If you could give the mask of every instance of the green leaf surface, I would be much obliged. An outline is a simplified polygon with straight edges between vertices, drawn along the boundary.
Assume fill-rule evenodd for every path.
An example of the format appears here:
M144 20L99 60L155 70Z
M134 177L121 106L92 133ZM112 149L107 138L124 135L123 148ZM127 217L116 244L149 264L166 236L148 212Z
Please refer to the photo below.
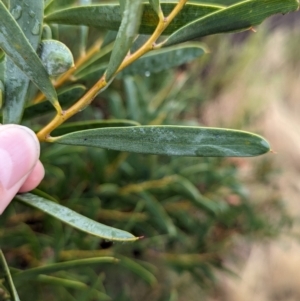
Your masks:
M100 5L94 5L86 7L75 7L53 12L45 17L46 22L75 25L84 25L98 27L116 31L119 27L121 23L121 14L119 5L115 4L104 4ZM207 4L197 4L187 3L178 15L174 19L164 32L164 34L170 34L194 20L201 17L224 8L223 6L219 6ZM149 34L153 33L158 23L158 16L149 4L145 2L139 30L139 34ZM176 5L176 3L161 3L162 10L165 16L168 16Z
M6 101L3 110L3 123L15 123L19 124L21 121L24 108L28 99L28 92L30 81L29 77L21 71L11 58L7 58L6 63L5 90L5 97ZM18 0L10 0L10 12L22 30L24 35L28 40L34 51L36 51L39 44L41 33L41 26L43 17L44 5L44 0L29 0L28 3L22 2Z
M191 61L207 53L207 49L202 45L204 44L193 42L195 43L189 43L182 45L178 45L167 48L152 51L131 64L127 68L121 73L125 75L144 74L148 74L160 72L164 70L168 70L171 68L179 66L183 64Z
M0 111L3 105L4 97L5 90L4 89L4 85L2 80L0 80Z
M110 227L99 223L77 213L70 209L41 197L28 193L24 194L18 195L14 198L18 201L42 211L52 216L60 221L86 233L109 240L116 241L134 241L138 239L131 234L125 231Z
M4 276L5 282L6 285L7 283L7 287L9 291L10 295L12 301L20 301L19 297L14 284L11 276L10 271L3 253L1 249L0 252L0 277Z
M92 291L95 296L96 296L97 300L111 300L111 299L108 295L97 290L92 288L88 285L85 283L80 281L62 278L45 275L39 275L35 280L41 283L49 285L62 287L79 291L87 291L91 292Z
M56 129L52 132L52 135L55 136L62 135L74 132L92 129L104 128L117 127L137 126L141 125L137 122L129 120L124 120L110 119L108 120L95 120L83 121L68 123L66 123Z
M63 74L67 71L74 66L74 61L73 56L69 48L64 44L59 41L51 39L47 39L49 40L44 40L40 43L38 53L45 68L50 77L57 77Z
M0 49L0 82L1 98L0 111L4 102L4 93L5 87L4 89L5 75L6 66L5 61L5 56L4 52Z
M73 104L85 93L86 89L83 85L76 84L63 89L60 91L58 91L58 98L60 103L62 107L63 108L67 107ZM26 120L41 116L55 111L54 107L48 102L46 101L42 101L42 102L35 104L33 104L25 108L23 118L23 120Z
M247 0L249 1L244 1L224 9L220 10L198 19L188 24L172 34L163 44L165 46L169 46L205 36L214 34L245 30L261 23L268 17L275 14L280 13L284 14L298 9L300 3L296 0Z
M52 103L58 105L56 92L46 71L35 51L11 13L6 8L0 0L0 18L1 22L0 31L0 46L6 54L14 63L21 70L28 76L47 97ZM37 18L37 23L34 21L30 28L31 35L39 35L41 30L41 22L40 24ZM12 84L16 87L20 87L23 83L18 76ZM4 120L8 121L17 117L9 117ZM32 0L35 6L37 1ZM30 15L30 12L25 11ZM22 10L20 14L23 14ZM24 5L28 2L27 0Z
M138 127L118 128L108 128L82 131L69 134L58 137L52 138L51 142L73 145L81 145L112 149L121 151L125 151L149 154L154 154L178 156L217 157L241 157L256 156L268 152L270 149L268 142L260 136L250 133L242 131L214 128L175 126L136 126Z
M164 231L165 231L172 237L176 237L177 235L177 231L175 226L172 220L159 201L152 195L148 192L144 191L140 193L140 195L144 200L146 205L146 207L152 216L153 217L150 217L157 225L159 227Z
M80 42L78 46L79 50L79 54L80 52L83 56L85 53L88 40L89 28L90 27L85 26L81 26L80 29L80 38L79 40ZM92 3L92 0L80 0L79 3L80 5L84 5L84 6L93 4Z
M149 0L149 2L152 8L156 13L158 15L160 14L161 10L160 4L160 0Z
M18 282L34 278L42 274L49 274L54 273L60 271L64 271L68 269L73 269L73 268L93 266L100 264L107 263L115 263L119 260L113 257L94 257L96 258L81 259L51 264L35 268L30 269L13 274L13 277L16 282Z
M125 268L133 273L150 285L153 285L157 283L157 280L154 275L150 272L144 267L137 262L127 257L123 256L118 256L120 259L120 263L119 261L120 266L124 267Z
M59 202L54 198L54 197L43 191L36 188L37 189L32 190L31 193L32 194L34 194L35 195L51 201L57 203Z
M126 0L121 24L114 45L108 66L106 72L105 78L107 82L111 80L115 74L124 59L128 53L136 35L140 24L140 20L142 11L142 0Z
M195 185L186 178L176 175L174 178L174 183L173 181L172 185L174 189L178 194L188 198L195 206L202 209L209 214L217 214L221 211L218 205L214 202L207 198L202 195Z

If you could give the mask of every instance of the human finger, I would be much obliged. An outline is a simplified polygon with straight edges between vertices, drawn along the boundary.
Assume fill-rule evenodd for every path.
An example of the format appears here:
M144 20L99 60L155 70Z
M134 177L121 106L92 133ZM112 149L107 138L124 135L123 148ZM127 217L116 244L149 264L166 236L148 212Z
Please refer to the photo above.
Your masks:
M1 125L0 128L0 214L1 214L25 182L38 160L40 152L40 146L35 133L26 127L17 125Z
M19 190L20 193L26 192L30 191L34 189L39 185L42 180L44 176L45 172L44 168L40 160L37 163L29 175L24 183Z

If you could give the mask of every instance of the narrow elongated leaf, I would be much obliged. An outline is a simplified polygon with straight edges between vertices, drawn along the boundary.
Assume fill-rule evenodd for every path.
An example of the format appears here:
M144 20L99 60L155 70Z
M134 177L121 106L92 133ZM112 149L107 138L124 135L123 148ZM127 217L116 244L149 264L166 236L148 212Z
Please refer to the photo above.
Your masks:
M268 142L258 135L242 131L214 128L195 127L173 126L138 126L127 128L112 128L89 130L72 133L51 139L51 142L74 145L83 145L125 151L150 154L155 154L179 156L236 157L244 157L260 155L269 151L270 149Z
M53 202L58 203L58 201L53 197L45 192L38 189L35 189L31 191L31 194L33 194L40 197L44 198Z
M79 291L87 291L91 292L92 290L93 295L96 296L97 300L111 300L111 298L106 294L90 287L90 286L83 282L76 280L67 279L44 275L39 275L35 280L39 282L39 283L43 283L49 285L53 285L66 288L73 289Z
M85 26L81 26L80 29L80 39L79 48L79 52L84 55L85 52L88 39L89 27ZM93 4L92 3L92 0L80 0L79 3L80 5L84 5L84 6Z
M7 55L37 86L55 106L59 107L57 100L56 92L46 71L40 60L24 34L22 30L13 17L0 0L0 17L1 21L0 30L0 46ZM41 25L37 23L31 29L34 35L38 35ZM19 86L18 78L14 85Z
M177 233L176 227L175 226L172 220L158 200L152 195L148 192L144 191L140 193L141 197L145 200L146 207L152 216L151 220L153 220L157 225L159 227L164 231L165 231L172 237L176 237Z
M213 34L244 30L249 29L253 26L259 24L268 17L275 14L280 13L284 14L298 9L300 3L296 0L248 0L210 14L188 24L172 34L163 45L168 46Z
M68 269L71 269L81 267L94 266L99 264L108 263L115 263L119 260L113 257L96 257L94 258L82 259L63 262L61 262L57 263L30 269L16 273L13 276L14 280L19 282L22 280L23 282L25 278L27 280L33 278L34 278L42 274L47 274L54 273L58 271L64 271Z
M73 227L89 234L109 240L118 241L133 241L138 239L131 234L125 231L110 227L99 223L77 213L68 208L38 196L28 193L20 195L17 195L15 199L20 202L33 207L40 210L69 225Z
M142 74L148 74L160 72L164 70L168 70L171 68L179 66L203 55L207 53L207 49L202 44L194 42L195 43L189 43L182 45L173 46L168 48L152 51L131 64L127 68L121 73L127 75Z
M19 297L14 284L10 273L9 268L6 261L3 253L1 249L0 251L0 273L2 276L3 274L5 279L9 290L11 299L13 301L20 301Z
M85 92L86 88L82 85L77 84L72 86L65 88L60 91L58 91L58 98L60 103L62 107L63 108L67 107L75 103ZM33 104L25 108L23 116L23 120L26 120L31 119L35 117L41 116L55 111L54 107L48 102L46 101L42 101L42 102L35 104Z
M5 75L5 57L4 53L0 48L0 111L2 107L4 102L4 95L5 87L4 89Z
M85 86L79 84L75 84L66 88L64 88L58 91L58 98L62 108L67 108L71 105L75 103L85 92L86 90ZM22 120L28 120L33 118L42 116L46 114L55 112L55 110L53 106L47 101L43 101L41 102L36 104L32 104L26 107L24 111ZM0 113L0 124L2 120L2 115Z
M3 105L4 95L5 90L4 89L4 85L2 80L0 80L0 111Z
M54 130L52 134L55 136L67 134L73 132L75 132L85 130L101 128L120 127L132 126L136 126L141 125L137 122L129 120L108 119L110 120L94 120L75 122L70 123L66 123Z
M149 0L149 2L151 6L158 16L160 13L161 9L160 4L160 0Z
M45 17L46 22L53 23L57 23L75 25L85 25L103 28L116 31L119 27L121 23L121 13L119 5L115 4L108 5L108 4L102 5L93 5L86 7L74 7L54 12ZM187 3L179 14L174 19L164 32L164 34L170 34L194 20L221 9L225 7L207 4L203 4ZM148 3L145 3L139 29L139 33L144 34L149 34L153 33L158 23L158 16ZM168 16L176 5L176 3L163 3L162 1L161 6L162 10L165 16Z
M142 0L126 0L122 20L110 59L107 69L105 79L106 77L106 81L110 81L121 64L125 57L128 53L136 35L140 24L140 20L142 11Z
M221 211L218 205L218 204L203 196L195 186L187 179L183 177L179 176L175 176L174 179L175 180L172 184L173 187L177 194L182 195L186 197L196 206L202 209L206 212L210 214L216 214Z
M135 274L141 279L145 281L147 283L151 285L153 285L157 283L157 280L153 274L148 270L137 262L127 257L123 256L119 258L121 259L120 260L119 264L128 270Z
M6 69L7 71L5 81L5 96L6 100L3 110L3 123L20 123L25 105L27 101L30 81L29 77L21 71L11 58L7 58L6 63ZM10 0L10 9L11 13L22 30L25 36L31 45L34 51L36 51L39 44L41 33L41 26L43 17L44 5L44 0L30 0L27 2L16 0Z

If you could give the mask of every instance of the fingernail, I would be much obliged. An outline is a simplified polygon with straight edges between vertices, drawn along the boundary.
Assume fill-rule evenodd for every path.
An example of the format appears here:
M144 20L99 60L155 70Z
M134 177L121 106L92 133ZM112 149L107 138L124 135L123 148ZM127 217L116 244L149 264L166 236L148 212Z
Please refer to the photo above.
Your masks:
M0 126L0 188L2 185L2 190L8 190L28 174L35 165L39 157L40 150L39 143L34 132L27 128L22 126L10 125Z

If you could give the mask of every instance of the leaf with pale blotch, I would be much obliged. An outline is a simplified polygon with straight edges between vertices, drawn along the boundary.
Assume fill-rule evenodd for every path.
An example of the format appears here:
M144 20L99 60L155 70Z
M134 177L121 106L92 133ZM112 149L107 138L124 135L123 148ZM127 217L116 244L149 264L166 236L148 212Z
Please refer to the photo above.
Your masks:
M73 56L69 48L64 44L59 41L50 39L48 40L44 40L40 43L38 51L39 56L48 74L52 77L56 77L62 75L72 67L74 67L74 61Z
M249 29L253 26L260 24L269 16L280 13L283 14L297 10L299 6L299 2L296 0L248 0L228 7L228 8L217 11L211 14L198 19L188 24L172 34L163 44L165 46L169 46L205 36L220 33L224 33Z
M54 23L76 25L84 25L103 28L116 31L120 26L122 18L120 8L118 4L101 4L99 5L93 5L86 7L78 7L67 8L63 10L56 11L46 16L45 21L50 23ZM220 6L207 4L203 4L187 3L180 12L174 19L169 26L165 29L164 34L170 34L189 23L199 18L224 8L224 6ZM149 34L153 33L158 23L158 16L148 3L144 3L139 32L141 34ZM162 10L165 16L168 16L172 11L176 5L176 3L163 3L162 1L161 6Z
M164 70L168 70L171 68L176 67L189 62L203 55L209 51L200 43L193 42L182 45L178 45L166 48L153 51L135 61L125 69L121 73L125 75L144 74L148 74L160 72Z
M111 80L115 74L124 59L128 53L136 35L140 24L140 20L142 11L142 0L126 0L125 6L124 10L121 24L119 29L108 65L105 76L107 82Z
M139 123L134 121L128 120L108 119L110 120L95 120L83 121L66 123L59 127L55 129L52 133L53 136L57 136L84 130L101 128L120 127L133 126L137 126L141 125Z
M9 290L10 298L11 301L20 301L19 297L17 292L13 281L11 276L10 271L3 253L1 249L0 252L0 274L5 280L4 285L7 285L7 289Z
M235 130L199 127L171 126L136 126L138 127L109 128L89 130L77 132L53 138L48 141L62 144L90 146L130 152L176 156L216 157L245 157L261 155L269 151L270 149L268 142L260 136L247 132Z
M57 97L56 92L46 71L35 51L11 13L6 8L0 0L0 17L1 21L0 30L0 47L13 62L25 73L27 77L31 79L37 86L47 97L50 101L58 107ZM32 23L30 29L32 35L40 35L41 23ZM17 88L23 84L18 76L12 84ZM20 118L12 116L13 117L7 117L7 121L14 119L16 120ZM37 1L32 0L35 6ZM6 72L10 72L9 68ZM24 3L24 5L28 2ZM30 14L29 10L28 14Z
M125 231L110 227L99 223L79 214L72 210L68 208L33 194L27 193L26 194L16 195L15 200L35 208L44 212L50 215L64 223L68 224L68 225L84 232L88 234L96 236L105 239L115 241L134 241L138 239L131 234Z

